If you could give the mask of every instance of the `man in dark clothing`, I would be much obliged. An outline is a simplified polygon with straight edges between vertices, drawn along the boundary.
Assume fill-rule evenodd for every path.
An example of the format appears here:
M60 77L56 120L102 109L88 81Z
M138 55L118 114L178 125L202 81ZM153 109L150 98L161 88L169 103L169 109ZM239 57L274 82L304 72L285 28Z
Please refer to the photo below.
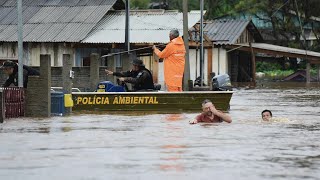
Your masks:
M132 70L124 72L114 72L107 70L105 70L106 74L120 77L119 80L122 82L129 83L133 84L133 89L134 91L153 90L154 88L153 80L151 72L147 69L145 67L142 60L136 59L132 62L133 67Z
M14 62L10 61L5 61L1 67L8 76L8 78L4 84L3 83L3 87L9 87L12 83L14 86L18 86L18 64ZM39 76L40 74L39 72L25 65L23 65L23 87L26 88L27 88L28 78L28 76Z

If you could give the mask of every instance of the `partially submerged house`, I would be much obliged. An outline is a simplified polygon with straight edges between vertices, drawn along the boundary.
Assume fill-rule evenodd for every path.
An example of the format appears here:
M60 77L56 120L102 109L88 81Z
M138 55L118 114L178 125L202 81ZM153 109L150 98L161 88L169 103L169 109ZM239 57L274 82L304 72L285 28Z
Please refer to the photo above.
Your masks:
M255 42L262 42L263 40L259 32L251 21L245 20L232 20L225 19L221 20L217 20L206 22L204 26L204 33L205 38L204 45L205 49L204 54L204 82L209 84L210 78L210 72L214 72L216 75L225 74L230 74L232 82L243 82L250 81L252 77L251 77L250 73L252 69L252 65L250 61L251 57L250 53L246 53L234 51L230 51L229 45L244 43ZM199 45L200 47L198 31L192 31L191 39L194 43L194 45L190 51L190 58L196 61L190 61L192 67L198 67L191 69L191 79L195 80L195 78L200 76L200 62Z
M204 28L205 39L204 44L205 49L204 56L204 83L210 83L210 73L214 71L216 75L223 74L229 74L232 82L250 82L255 83L256 65L256 59L263 58L267 55L270 57L276 57L283 56L281 57L302 58L307 59L308 63L307 64L307 81L310 81L310 64L320 64L320 53L316 52L274 45L265 43L260 33L251 20L219 19L221 20L216 20L205 23ZM193 79L200 76L199 49L200 44L199 41L199 33L198 29L195 29L191 35L191 41L193 41L190 51L190 61L191 67L198 67L196 68L191 68L191 79ZM319 65L317 70L320 72Z

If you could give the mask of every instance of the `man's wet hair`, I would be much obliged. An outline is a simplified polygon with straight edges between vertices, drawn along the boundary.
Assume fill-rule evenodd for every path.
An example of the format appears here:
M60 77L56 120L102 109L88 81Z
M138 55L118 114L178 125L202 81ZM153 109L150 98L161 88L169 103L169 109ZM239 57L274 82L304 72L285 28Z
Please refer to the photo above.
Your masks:
M179 31L177 29L173 29L170 31L170 35L175 38L179 37Z
M272 112L271 111L266 109L267 110L263 110L261 114L263 117L263 113L268 112L269 112L272 118Z
M202 102L202 106L203 106L208 103L212 103L213 102L208 99L206 99Z

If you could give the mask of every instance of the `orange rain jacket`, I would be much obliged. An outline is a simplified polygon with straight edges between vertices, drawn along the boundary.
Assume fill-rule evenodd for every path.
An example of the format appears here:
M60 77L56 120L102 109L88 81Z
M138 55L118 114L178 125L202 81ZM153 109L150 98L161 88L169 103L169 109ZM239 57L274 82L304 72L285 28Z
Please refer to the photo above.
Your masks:
M184 72L185 60L185 54L186 52L184 44L182 37L177 37L170 42L163 51L158 50L160 49L155 48L154 53L160 58L164 58L164 74L165 82L167 86L180 87L182 87L182 80Z

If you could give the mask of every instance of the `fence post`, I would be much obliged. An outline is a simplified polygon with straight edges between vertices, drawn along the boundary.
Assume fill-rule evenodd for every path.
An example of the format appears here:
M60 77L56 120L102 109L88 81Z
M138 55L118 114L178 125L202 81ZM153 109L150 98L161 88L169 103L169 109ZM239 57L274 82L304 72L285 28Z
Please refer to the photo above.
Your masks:
M40 77L32 76L31 75L28 79L28 87L26 91L26 116L33 117L50 117L51 115L51 62L50 55L40 55Z
M72 94L72 78L70 76L70 71L72 71L72 63L70 54L63 54L63 68L62 73L63 89L66 94ZM65 110L66 110L65 112L66 114L70 114L72 112L72 108L70 107L66 107Z
M43 111L40 112L39 115L45 117L50 117L51 115L51 58L50 54L46 55L40 55L40 73L41 89L43 98L41 103L43 103Z
M95 53L92 53L90 56L90 87L91 91L94 91L95 90L97 85L99 82L99 65L100 67L99 55Z

